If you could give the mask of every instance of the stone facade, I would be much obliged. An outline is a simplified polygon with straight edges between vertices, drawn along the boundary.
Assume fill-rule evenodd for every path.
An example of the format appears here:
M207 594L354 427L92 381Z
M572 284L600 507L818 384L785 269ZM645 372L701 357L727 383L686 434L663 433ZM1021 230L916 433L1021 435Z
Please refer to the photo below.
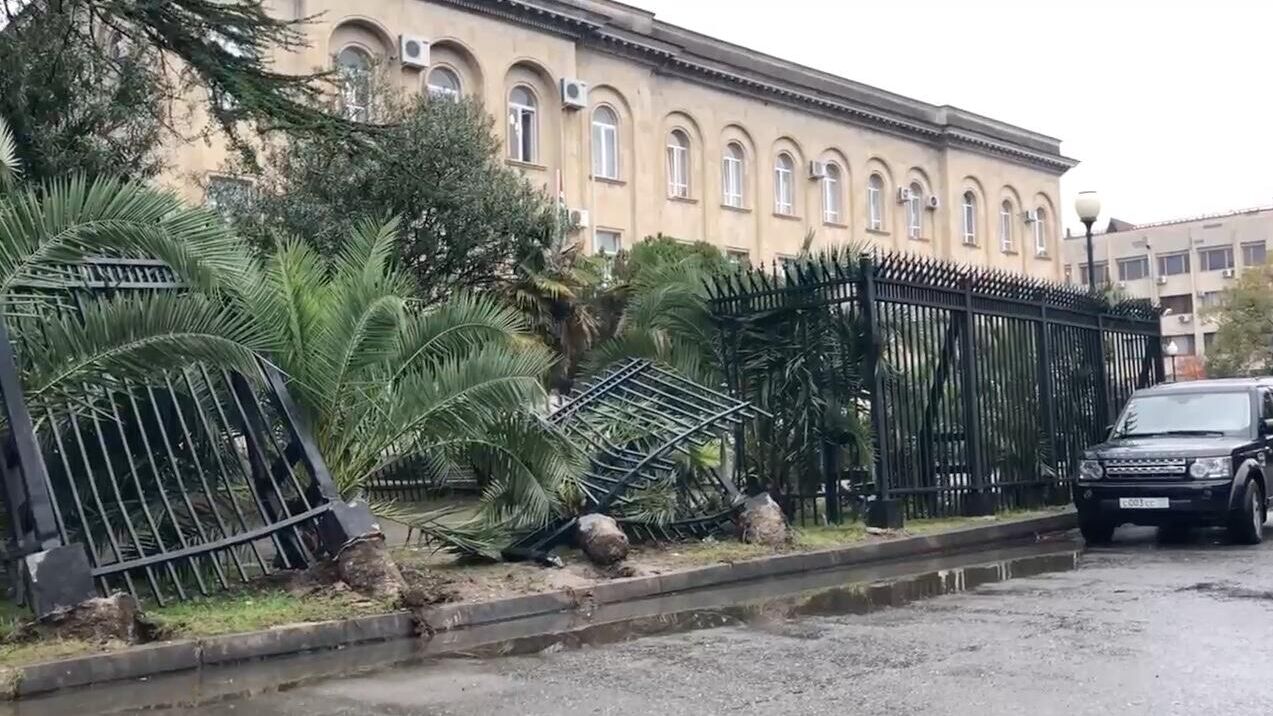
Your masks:
M1093 252L1097 283L1109 282L1130 296L1150 299L1171 310L1161 318L1165 344L1175 342L1179 356L1204 356L1217 328L1206 311L1244 268L1266 262L1268 240L1273 234L1273 206L1171 221L1137 225L1113 221L1107 230L1093 236ZM1087 282L1086 241L1083 235L1072 235L1061 241L1065 280L1081 285Z
M510 162L588 218L580 238L605 251L659 232L686 240L705 240L757 262L794 255L812 231L814 247L856 240L904 251L991 266L1059 280L1059 176L1076 162L1060 155L1059 140L948 106L934 106L760 54L659 21L649 12L602 0L276 0L275 11L292 17L318 16L308 30L311 48L275 58L280 70L298 72L332 66L345 51L382 60L407 89L444 91L458 81L460 92L478 97L499 116L511 113L504 132ZM225 148L215 142L182 147L171 181L195 199L224 167ZM427 67L407 66L401 55L402 35L430 42ZM588 84L582 108L563 103L563 77ZM916 188L911 204L897 190Z

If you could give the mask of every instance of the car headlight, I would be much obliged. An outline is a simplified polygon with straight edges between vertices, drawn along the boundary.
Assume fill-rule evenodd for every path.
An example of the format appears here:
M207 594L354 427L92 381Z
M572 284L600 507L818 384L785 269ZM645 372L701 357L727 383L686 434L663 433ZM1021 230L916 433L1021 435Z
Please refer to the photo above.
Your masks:
M1230 457L1218 457L1216 458L1204 458L1195 460L1188 470L1193 479L1227 478L1232 477Z
M1104 472L1100 462L1096 460L1081 460L1079 468L1079 474L1080 480L1099 480L1103 478Z

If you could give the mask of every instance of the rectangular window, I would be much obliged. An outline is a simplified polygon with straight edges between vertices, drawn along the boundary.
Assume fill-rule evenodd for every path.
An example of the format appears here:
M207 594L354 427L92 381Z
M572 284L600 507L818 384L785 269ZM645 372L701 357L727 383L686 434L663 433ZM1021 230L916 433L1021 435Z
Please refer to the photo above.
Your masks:
M1169 347L1174 343L1176 350L1175 356L1190 356L1195 354L1195 340L1192 334L1163 337L1162 341L1164 358L1165 357L1169 363L1171 359L1171 353Z
M1212 332L1203 334L1203 353L1205 354L1212 351L1215 342L1216 332ZM1267 392L1264 393L1264 405L1265 413L1264 417L1268 418L1273 417L1273 412L1270 411L1273 409L1273 393Z
M788 255L778 255L777 260L783 271L789 271L794 272L798 261L797 257Z
M1220 305L1222 300L1223 292L1219 291L1202 292L1199 296L1199 304L1202 309L1213 309Z
M1107 262L1095 262L1095 282L1097 286L1105 285L1110 283L1109 267ZM1084 285L1088 285L1089 277L1087 264L1079 264L1079 272L1083 279Z
M615 126L594 122L592 126L593 130L593 147L592 168L594 176L609 179L618 179L619 175L617 163L618 156L617 137L617 130Z
M1217 247L1215 248L1204 248L1199 250L1199 262L1201 271L1215 271L1234 268L1234 253L1232 247Z
M1074 284L1074 275L1073 266L1067 264L1064 268L1064 279L1066 283Z
M777 214L789 216L794 214L794 198L793 173L791 169L780 165L775 171L775 210Z
M735 265L746 266L750 265L749 252L745 250L735 249L727 249L726 254L727 258L730 263Z
M611 257L615 256L621 249L621 233L613 230L597 229L594 235L594 253L600 255Z
M674 143L669 143L667 147L668 175L668 193L670 197L679 198L689 198L689 165L688 148Z
M725 205L734 208L743 208L743 162L741 158L730 156L726 156L723 161L723 196Z
M530 163L535 161L535 111L533 107L511 104L509 112L509 146L510 156L513 160Z
M1262 241L1257 242L1243 243L1241 247L1243 260L1243 266L1256 266L1263 265L1266 261L1266 243Z
M1117 259L1119 279L1123 281L1130 281L1139 280L1148 277L1149 273L1149 261L1147 257L1143 256L1121 259Z
M1185 274L1190 271L1189 252L1182 252L1173 254L1159 256L1158 259L1159 276L1167 276Z
M921 195L913 186L907 203L908 239L920 239L922 234L922 214Z
M1182 295L1164 296L1160 297L1160 304L1165 309L1170 309L1170 314L1175 315L1191 314L1194 310L1194 303L1192 294L1180 294Z
M867 194L868 204L868 227L873 230L882 230L883 226L882 187L873 184L868 184Z

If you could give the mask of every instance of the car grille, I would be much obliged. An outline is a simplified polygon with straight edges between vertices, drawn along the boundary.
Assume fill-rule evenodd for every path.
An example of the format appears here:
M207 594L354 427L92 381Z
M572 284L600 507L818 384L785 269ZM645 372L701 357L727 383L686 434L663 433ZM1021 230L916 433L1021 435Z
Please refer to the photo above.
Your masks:
M1140 479L1165 478L1180 478L1186 475L1187 469L1186 459L1167 459L1153 458L1147 459L1106 460L1104 464L1104 470L1107 476L1114 477Z

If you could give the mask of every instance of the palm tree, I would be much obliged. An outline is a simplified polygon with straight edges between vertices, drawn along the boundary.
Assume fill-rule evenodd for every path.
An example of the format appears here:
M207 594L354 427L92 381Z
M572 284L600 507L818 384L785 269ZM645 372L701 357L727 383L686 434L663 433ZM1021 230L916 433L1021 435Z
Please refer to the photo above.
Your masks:
M514 513L518 520L541 525L561 509L558 489L576 473L572 449L529 411L546 400L542 382L554 360L550 351L530 339L524 316L491 296L461 295L431 308L412 298L410 277L394 266L396 222L360 223L337 255L326 259L300 240L280 242L244 295L243 302L262 329L273 330L275 347L268 355L288 377L290 390L301 407L336 485L346 497L358 496L375 475L405 470L412 479L429 480L458 463L477 467L485 479L484 510L493 522ZM385 505L381 511L401 517L401 511Z

